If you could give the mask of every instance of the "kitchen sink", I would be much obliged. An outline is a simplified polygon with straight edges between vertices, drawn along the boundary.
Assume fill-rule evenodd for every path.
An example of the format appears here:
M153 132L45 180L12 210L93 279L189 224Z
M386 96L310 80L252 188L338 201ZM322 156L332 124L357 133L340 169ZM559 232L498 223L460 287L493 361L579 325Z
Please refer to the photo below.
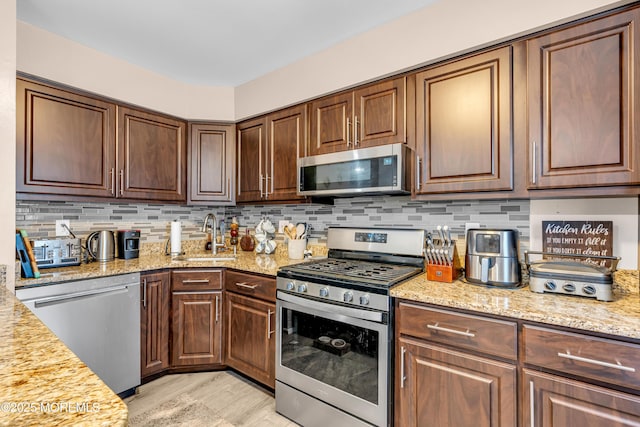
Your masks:
M218 262L233 261L237 260L237 257L231 256L193 256L181 255L173 258L172 257L172 261L178 262L182 261L185 262Z

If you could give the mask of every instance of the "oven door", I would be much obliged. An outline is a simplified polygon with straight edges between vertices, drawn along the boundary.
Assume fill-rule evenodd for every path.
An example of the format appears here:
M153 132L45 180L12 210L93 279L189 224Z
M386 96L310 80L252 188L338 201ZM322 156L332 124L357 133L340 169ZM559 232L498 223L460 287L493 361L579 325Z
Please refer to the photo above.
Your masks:
M388 425L389 327L382 312L357 309L296 296L279 290L277 299L276 336L276 380L375 425Z

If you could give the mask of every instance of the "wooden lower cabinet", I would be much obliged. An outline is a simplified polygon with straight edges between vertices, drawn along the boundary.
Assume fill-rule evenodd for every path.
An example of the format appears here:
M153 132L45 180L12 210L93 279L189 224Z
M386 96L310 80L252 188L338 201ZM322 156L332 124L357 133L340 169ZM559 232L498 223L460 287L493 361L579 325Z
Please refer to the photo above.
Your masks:
M403 426L510 427L517 425L517 388L516 384L517 370L515 365L475 356L432 345L425 342L403 338L399 338L396 343L396 356L398 361L396 372L395 426Z
M208 292L172 292L172 366L175 367L208 364L222 364L222 291L210 291Z
M595 386L582 382L568 379L527 369L523 371L523 416L522 425L534 427L564 427L569 426L592 427L609 427L640 426L640 397Z
M227 293L225 310L227 318L226 325L226 364L244 373L254 379L272 388L275 387L275 304L232 293Z
M169 325L170 283L170 272L162 272L141 275L141 379L170 368L169 345Z

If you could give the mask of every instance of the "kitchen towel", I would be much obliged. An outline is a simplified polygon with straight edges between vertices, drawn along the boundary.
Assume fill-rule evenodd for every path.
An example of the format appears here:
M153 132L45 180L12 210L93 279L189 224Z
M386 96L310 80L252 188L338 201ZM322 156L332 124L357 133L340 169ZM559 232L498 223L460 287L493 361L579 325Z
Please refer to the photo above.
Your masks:
M171 255L181 255L181 221L175 220L171 222L170 241Z

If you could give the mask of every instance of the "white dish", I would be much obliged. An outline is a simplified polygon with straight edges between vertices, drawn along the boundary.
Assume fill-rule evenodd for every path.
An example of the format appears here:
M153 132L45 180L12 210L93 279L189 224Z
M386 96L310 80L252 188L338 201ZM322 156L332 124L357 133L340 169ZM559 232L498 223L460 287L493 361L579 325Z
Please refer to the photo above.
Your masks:
M344 340L340 339L334 339L332 340L331 341L331 345L336 348L343 348L346 346L346 342Z

